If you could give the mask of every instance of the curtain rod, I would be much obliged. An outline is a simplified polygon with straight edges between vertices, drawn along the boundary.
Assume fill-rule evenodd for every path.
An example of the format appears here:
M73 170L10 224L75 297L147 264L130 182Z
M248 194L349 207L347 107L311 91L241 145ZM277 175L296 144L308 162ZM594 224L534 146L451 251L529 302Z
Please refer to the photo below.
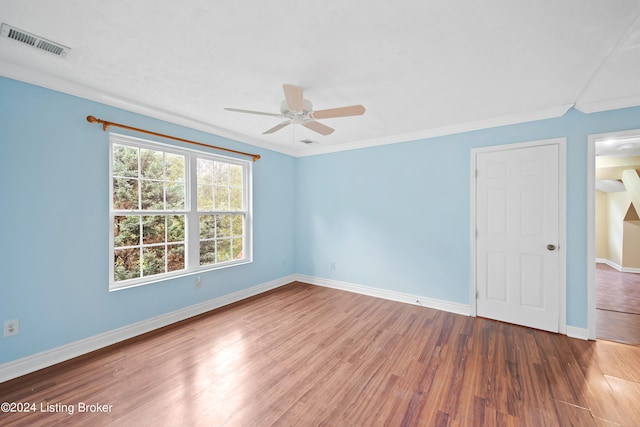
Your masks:
M168 135L133 127L113 122L102 120L90 115L86 118L89 123L98 123L102 124L103 130L106 131L109 127L113 126L161 137L175 140L204 147L206 147L224 151L242 155L252 157L254 162L262 157L258 154L253 154L235 150L206 144L195 141L185 139Z

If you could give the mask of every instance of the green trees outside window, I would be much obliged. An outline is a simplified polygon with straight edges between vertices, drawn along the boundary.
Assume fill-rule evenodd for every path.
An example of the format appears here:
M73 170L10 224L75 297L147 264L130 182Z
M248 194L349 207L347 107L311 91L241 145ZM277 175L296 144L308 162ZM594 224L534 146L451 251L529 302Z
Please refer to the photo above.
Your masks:
M143 282L145 278L206 266L247 261L246 257L248 205L247 162L237 161L197 152L166 149L162 146L156 147L152 144L137 144L122 140L112 137L111 176L112 199L111 204L113 234L112 238L113 270L112 282L117 288L124 281ZM190 188L189 170L195 177L195 188ZM189 258L191 244L198 246L190 252L198 256L194 261Z

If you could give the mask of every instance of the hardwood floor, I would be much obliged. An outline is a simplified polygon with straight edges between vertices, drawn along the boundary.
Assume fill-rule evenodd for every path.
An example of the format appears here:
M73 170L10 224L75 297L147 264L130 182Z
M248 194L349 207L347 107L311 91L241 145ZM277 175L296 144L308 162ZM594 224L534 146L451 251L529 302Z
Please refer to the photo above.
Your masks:
M596 310L596 329L598 339L603 339L633 345L640 345L640 315L635 314L604 310Z
M628 313L640 314L640 273L627 273L621 272L603 263L596 263L596 307L600 309Z
M473 318L337 290L296 283L32 374L0 384L0 402L34 403L38 410L28 413L0 413L0 425L7 426L146 426L474 426L515 425L524 426L587 426L640 425L640 348L604 341L591 342L479 318ZM82 403L108 405L105 412L79 412ZM49 405L55 410L43 413L40 404Z
M596 329L598 338L634 345L640 345L640 274L621 272L603 263L596 263Z

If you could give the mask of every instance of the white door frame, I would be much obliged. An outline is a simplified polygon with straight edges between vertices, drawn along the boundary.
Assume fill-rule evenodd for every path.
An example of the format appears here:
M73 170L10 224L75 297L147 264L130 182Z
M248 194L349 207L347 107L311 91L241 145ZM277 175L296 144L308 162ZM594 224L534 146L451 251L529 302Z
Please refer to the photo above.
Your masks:
M476 295L477 291L476 234L476 185L477 153L501 151L548 145L558 145L558 152L559 172L558 176L559 184L559 231L558 239L559 265L559 293L558 297L559 307L559 317L558 321L559 333L566 334L566 211L566 138L549 139L519 143L505 144L474 148L470 150L471 161L470 178L470 231L471 253L471 275L470 298L471 316L475 317L477 313L477 302Z
M587 294L588 318L587 316L588 339L593 340L597 339L596 323L595 278L596 262L595 239L595 146L596 142L611 139L618 139L631 137L640 135L640 129L609 132L605 133L588 135L587 176Z

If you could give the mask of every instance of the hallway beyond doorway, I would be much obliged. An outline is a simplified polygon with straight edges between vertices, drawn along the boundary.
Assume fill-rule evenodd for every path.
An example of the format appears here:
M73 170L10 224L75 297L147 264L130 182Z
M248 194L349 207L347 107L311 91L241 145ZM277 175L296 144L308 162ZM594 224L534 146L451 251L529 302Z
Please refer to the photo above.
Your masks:
M640 274L621 272L603 263L596 263L596 284L597 338L640 346Z

